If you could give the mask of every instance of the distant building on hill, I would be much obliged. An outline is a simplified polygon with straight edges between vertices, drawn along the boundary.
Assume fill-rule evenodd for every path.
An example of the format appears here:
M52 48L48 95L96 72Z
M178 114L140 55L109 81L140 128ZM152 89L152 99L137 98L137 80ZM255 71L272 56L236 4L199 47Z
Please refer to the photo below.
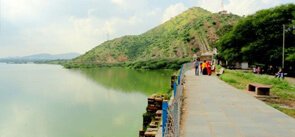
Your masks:
M221 10L223 11L219 11L218 13L224 15L229 13L225 10Z
M220 11L217 13L224 15L229 13L224 9L224 0L221 0L221 11Z

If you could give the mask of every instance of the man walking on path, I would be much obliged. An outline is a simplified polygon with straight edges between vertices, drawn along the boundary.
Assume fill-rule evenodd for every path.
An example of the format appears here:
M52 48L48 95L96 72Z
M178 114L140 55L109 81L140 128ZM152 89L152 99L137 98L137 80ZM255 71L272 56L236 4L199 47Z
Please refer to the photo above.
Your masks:
M195 75L198 76L199 74L200 58L197 58L195 62L194 61L195 71Z

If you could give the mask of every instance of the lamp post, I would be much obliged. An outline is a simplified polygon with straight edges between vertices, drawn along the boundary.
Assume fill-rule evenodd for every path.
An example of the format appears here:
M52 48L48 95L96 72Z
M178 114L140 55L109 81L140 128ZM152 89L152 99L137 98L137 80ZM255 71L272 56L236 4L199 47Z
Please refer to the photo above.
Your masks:
M284 61L285 59L284 60L285 56L284 58L285 51L284 53L285 45L285 24L283 24L283 43L282 56L282 69L284 69Z

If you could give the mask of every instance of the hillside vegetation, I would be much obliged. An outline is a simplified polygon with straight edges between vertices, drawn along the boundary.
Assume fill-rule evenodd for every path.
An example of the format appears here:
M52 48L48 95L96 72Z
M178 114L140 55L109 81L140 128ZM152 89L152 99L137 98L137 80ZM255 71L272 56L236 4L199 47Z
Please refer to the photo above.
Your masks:
M259 11L252 15L246 17L240 20L233 28L229 33L227 33L222 37L219 40L216 44L220 52L221 58L231 62L235 62L248 61L252 64L260 64L278 66L276 65L281 65L282 57L283 30L283 23L286 27L285 36L285 48L286 60L289 65L294 65L295 59L295 21L295 4L287 4L276 7L264 10Z
M181 63L189 61L194 54L211 50L212 46L218 39L223 34L231 29L234 24L238 21L239 17L232 14L222 14L212 13L201 8L192 8L160 25L140 35L132 36L126 36L105 42L101 44L77 58L64 65L69 68L74 67L87 67L116 65L127 66L133 68L155 69L158 68L179 68Z
M265 75L260 75L254 74L248 71L232 70L228 70L226 69L224 74L220 75L220 79L239 89L244 90L246 90L245 89L249 83L259 83L268 85L272 85L272 87L270 91L271 96L276 96L276 98L263 98L262 100L266 102L275 108L295 118L295 85L286 81L281 79L275 78L273 76Z

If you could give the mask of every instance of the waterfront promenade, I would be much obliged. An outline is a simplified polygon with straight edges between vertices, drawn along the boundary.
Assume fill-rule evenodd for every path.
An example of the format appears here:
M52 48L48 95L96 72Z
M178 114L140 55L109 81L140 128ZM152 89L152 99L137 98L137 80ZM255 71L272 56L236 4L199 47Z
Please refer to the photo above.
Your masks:
M185 96L185 114L182 122L183 126L183 136L186 137L295 137L295 119L290 117L275 109L269 106L268 105L243 91L234 88L219 79L215 76L194 76L193 70L186 71Z

